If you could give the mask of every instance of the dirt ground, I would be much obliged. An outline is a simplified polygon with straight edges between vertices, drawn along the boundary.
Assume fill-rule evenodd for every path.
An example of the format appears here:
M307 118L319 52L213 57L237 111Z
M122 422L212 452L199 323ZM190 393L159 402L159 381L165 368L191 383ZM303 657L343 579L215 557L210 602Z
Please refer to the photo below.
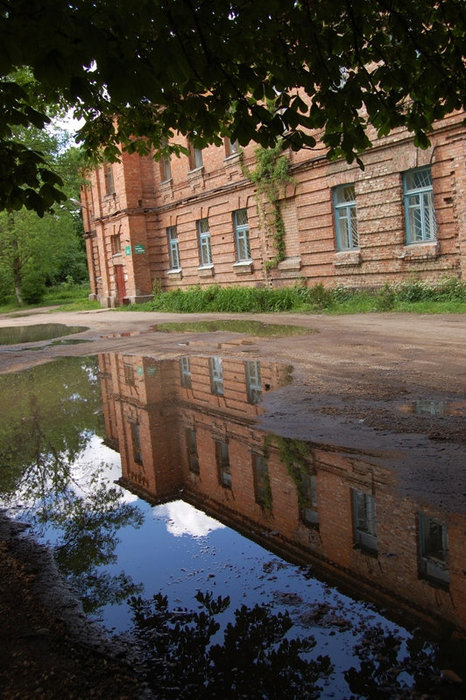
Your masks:
M412 467L403 482L405 490L420 492L434 502L466 512L466 318L460 315L425 316L394 314L335 316L288 314L205 314L201 316L102 310L89 312L0 315L0 328L45 323L58 323L89 328L75 337L90 341L82 344L50 346L49 341L31 343L35 351L24 345L0 346L0 373L14 372L64 356L93 355L102 352L148 355L161 359L189 353L260 359L293 366L294 383L266 396L263 426L280 434L324 443L334 441L353 449L355 424L359 424L358 449L389 451L397 467L402 469L407 449L410 453ZM48 556L6 523L0 527L0 694L2 698L150 697L141 677L126 660L125 649L112 653L96 631L90 642L76 621L81 615L65 596L45 596L51 585L43 580L44 571L50 571ZM307 335L287 337L260 337L223 331L212 333L162 333L152 329L158 322L236 319L305 326L312 331ZM437 475L428 475L420 464L427 451L434 465L437 449L442 451L444 488L438 489ZM446 408L442 416L418 416L410 408L418 401L436 402Z

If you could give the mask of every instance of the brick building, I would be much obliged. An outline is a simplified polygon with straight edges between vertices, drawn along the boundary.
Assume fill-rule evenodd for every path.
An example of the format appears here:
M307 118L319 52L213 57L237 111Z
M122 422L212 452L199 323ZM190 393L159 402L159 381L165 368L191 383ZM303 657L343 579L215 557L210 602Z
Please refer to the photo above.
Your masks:
M384 138L374 139L372 148L362 156L365 170L340 160L328 162L323 145L311 151L287 152L292 180L279 195L279 207L284 226L285 258L272 268L265 264L277 254L271 237L265 230L253 186L243 167L254 168L254 145L241 149L226 140L223 147L211 146L202 150L191 148L181 136L176 141L189 147L189 156L165 158L158 163L151 158L123 152L120 163L104 165L90 174L88 186L82 190L83 214L92 296L107 307L151 298L154 287L164 290L217 283L224 285L276 286L296 283L377 287L389 282L418 278L431 282L446 274L466 279L466 130L462 122L464 114L454 114L436 124L428 150L415 148L411 134L401 129Z
M121 454L122 484L151 503L161 503L180 498L288 560L313 567L313 571L349 591L389 608L394 615L438 630L446 623L457 629L466 629L466 573L463 566L466 546L466 516L425 506L397 493L395 472L381 465L380 458L348 449L269 436L254 425L261 411L258 402L262 393L289 381L289 368L268 362L232 358L188 356L162 361L147 357L104 354L99 359L107 440Z

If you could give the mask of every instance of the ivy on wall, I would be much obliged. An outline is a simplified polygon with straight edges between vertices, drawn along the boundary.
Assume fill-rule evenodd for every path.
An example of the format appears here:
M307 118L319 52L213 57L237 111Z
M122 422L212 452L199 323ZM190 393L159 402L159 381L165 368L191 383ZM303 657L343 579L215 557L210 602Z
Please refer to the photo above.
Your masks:
M280 209L280 200L287 185L294 182L289 173L290 164L287 156L283 154L283 142L281 139L274 148L258 147L255 151L256 164L254 169L250 169L243 164L243 173L255 186L259 217L259 225L274 242L275 256L265 262L266 269L274 268L286 257L285 236L285 229L282 215Z

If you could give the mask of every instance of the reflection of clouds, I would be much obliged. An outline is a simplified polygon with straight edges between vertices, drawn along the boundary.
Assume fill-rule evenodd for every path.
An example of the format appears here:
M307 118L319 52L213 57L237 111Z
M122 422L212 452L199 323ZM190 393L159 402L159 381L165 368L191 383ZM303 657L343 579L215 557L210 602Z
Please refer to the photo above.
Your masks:
M176 501L165 505L156 507L153 512L168 516L167 527L167 531L177 537L187 534L196 537L201 537L205 536L211 531L225 528L225 526L192 506L182 501Z
M120 454L103 443L101 438L94 433L90 438L86 446L79 455L73 466L73 476L83 490L88 491L93 476L102 468L101 477L98 482L103 481L111 487L115 486L114 482L121 478L122 475ZM122 493L121 500L122 503L130 503L138 500L138 497L125 489L121 489Z

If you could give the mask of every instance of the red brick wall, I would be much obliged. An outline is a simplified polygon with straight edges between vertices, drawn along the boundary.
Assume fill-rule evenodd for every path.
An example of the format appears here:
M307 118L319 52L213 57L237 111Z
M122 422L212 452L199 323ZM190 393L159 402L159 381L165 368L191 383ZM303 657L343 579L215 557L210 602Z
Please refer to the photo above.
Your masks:
M341 284L347 286L380 286L387 282L417 278L432 281L445 274L462 276L465 270L466 240L465 168L466 138L461 114L455 114L437 124L431 138L432 144L426 151L416 148L410 135L402 130L374 142L374 147L362 156L366 169L340 161L327 162L323 149L288 154L294 184L287 187L282 200L288 258L268 273L263 263L275 255L275 247L260 225L254 188L242 172L241 161L251 168L254 164L254 146L247 147L241 155L225 157L225 148L212 146L203 150L203 167L190 172L188 156L171 157L171 180L162 181L159 163L148 157L124 154L121 163L113 164L115 194L105 194L103 168L92 173L88 190L83 195L86 232L96 231L100 261L99 297L103 303L118 303L113 266L121 263L125 268L128 301L150 295L154 280L165 289L217 283L224 285L284 285L304 278L308 283ZM402 172L423 165L431 165L438 243L406 245L402 183ZM358 253L337 253L331 188L344 183L354 183L360 244ZM232 213L239 208L247 208L252 264L237 266ZM199 247L196 223L200 218L209 218L213 268L200 269ZM170 273L167 229L177 225L182 272ZM111 250L110 237L119 231L124 248L131 245L131 255L114 256ZM145 253L135 255L135 244L144 246Z
M177 497L181 488L183 499L200 506L206 512L293 561L312 564L316 569L358 593L433 624L443 619L466 630L466 577L464 569L464 552L466 548L466 517L459 515L446 515L401 497L396 492L393 472L379 466L367 455L348 454L342 449L308 444L307 463L316 476L318 527L305 525L301 519L296 485L280 455L280 443L256 428L254 419L260 414L260 406L248 403L243 361L223 358L224 397L211 394L208 357L190 357L192 388L182 388L178 360L156 361L140 357L114 355L101 362L104 409L107 430L113 434L116 421L124 483L154 502ZM418 512L424 512L445 522L448 530L450 584L446 590L418 576ZM352 489L374 495L376 507L377 556L354 546L352 503ZM253 453L267 454L272 508L262 508L256 501L254 486ZM232 488L220 484L216 460L215 441L228 443ZM189 470L185 428L195 429L200 469L198 476ZM262 385L278 386L286 370L271 363L261 363ZM130 424L138 421L141 436L142 464L135 463ZM129 386L125 380L124 364L135 367L135 382Z

